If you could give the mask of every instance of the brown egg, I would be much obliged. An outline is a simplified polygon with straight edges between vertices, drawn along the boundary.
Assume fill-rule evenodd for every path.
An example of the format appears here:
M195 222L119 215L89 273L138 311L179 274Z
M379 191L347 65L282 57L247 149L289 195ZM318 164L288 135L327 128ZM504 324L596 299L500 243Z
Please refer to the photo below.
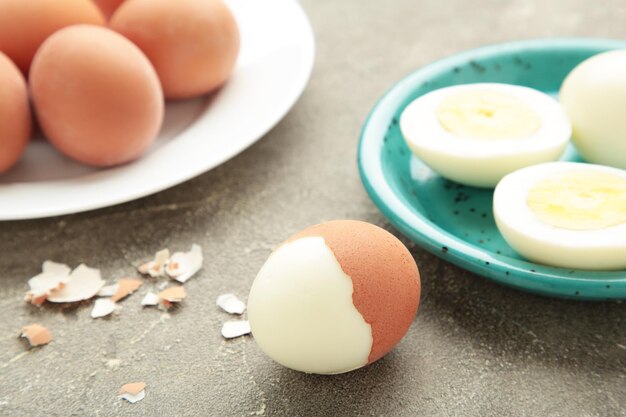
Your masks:
M61 1L47 0L0 0L0 50L10 57L23 73L27 75L33 57L37 49L46 38L59 29L70 25L84 23L104 26L105 22L103 15L95 4L90 1L82 0L65 0Z
M88 25L77 25L60 30L47 39L38 51L33 61L30 79L31 92L37 116L44 134L58 150L76 160L93 166L109 166L133 160L142 154L154 140L162 123L164 107L162 91L156 73L147 58L137 47L124 37L109 29Z
M404 336L416 315L420 296L420 279L418 269L411 254L397 238L380 227L360 221L340 220L312 226L296 234L273 252L255 278L248 299L248 317L256 343L274 360L290 368L310 373L332 374L350 371L378 360L392 349Z
M109 19L115 11L125 0L93 0L98 6L101 10L107 19Z
M151 61L159 75L166 98L178 99L198 96L212 91L224 83L230 75L235 65L239 49L239 34L236 22L228 7L220 0L133 0L124 3L111 18L110 27L124 35L141 48Z
M0 173L6 171L16 163L24 151L30 137L32 123L27 88L24 78L17 66L5 55L0 52Z

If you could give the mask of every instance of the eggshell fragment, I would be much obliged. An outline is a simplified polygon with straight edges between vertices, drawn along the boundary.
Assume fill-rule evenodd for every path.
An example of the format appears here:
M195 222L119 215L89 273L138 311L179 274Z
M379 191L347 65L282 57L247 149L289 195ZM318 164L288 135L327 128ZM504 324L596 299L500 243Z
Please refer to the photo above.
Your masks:
M135 403L142 400L145 396L145 390L146 384L143 382L137 382L135 383L129 383L122 386L118 392L119 397L128 401L131 403Z
M170 257L170 253L168 249L164 249L157 252L153 260L145 263L139 266L138 271L145 275L149 275L153 277L165 276L165 267L169 261Z
M81 23L101 26L105 24L104 17L96 5L90 1L80 0L65 0L61 1L39 0L1 0L0 5L0 50L9 56L21 70L24 74L28 74L32 59L40 45L51 35L58 30L64 27Z
M235 338L249 334L251 332L250 323L244 320L237 321L229 321L223 324L222 328L221 333L224 338L229 339Z
M43 304L49 295L53 292L61 289L70 279L69 275L71 270L67 265L57 263L50 261L45 261L42 266L42 272L28 281L29 289L24 298L25 301L35 305L39 305Z
M225 82L234 68L239 50L239 33L235 19L227 6L220 0L155 1L151 0L134 0L123 3L111 18L110 27L125 36L141 48L151 61L159 75L166 97L172 99L188 98L211 92Z
M105 281L101 279L100 271L97 269L90 268L83 264L81 264L70 274L68 282L60 289L51 293L47 298L49 302L60 303L75 302L88 299L94 297L104 285Z
M48 344L53 339L52 335L48 329L43 326L39 324L34 324L25 326L21 329L20 333L20 337L26 338L31 346L32 347Z
M181 286L174 286L168 288L164 290L159 293L159 298L172 302L177 302L181 301L186 297L186 293L185 289Z
M159 297L156 293L148 292L144 297L141 302L142 307L143 306L153 306L157 305L159 301Z
M0 52L0 107L0 173L5 172L17 163L23 153L30 138L32 121L26 82L19 70L7 56ZM0 10L3 8L0 2ZM0 44L2 39L0 33Z
M238 299L236 295L229 293L221 295L217 298L216 303L221 309L230 314L236 314L240 315L245 311L246 307L245 303Z
M71 269L68 265L60 263L55 262L50 260L45 260L42 265L42 273L49 273L64 276L69 276Z
M59 30L48 38L37 52L31 68L30 83L34 106L42 129L49 140L60 152L73 159L92 166L104 167L125 163L137 158L147 150L160 130L164 109L163 94L155 71L143 53L126 38L108 29L89 25L76 25Z
M103 286L100 290L97 295L101 297L111 297L116 293L119 286L118 284L113 284L111 285Z
M25 301L35 305L41 305L52 292L59 290L66 284L69 279L69 276L61 276L49 273L41 273L27 281L31 289L26 294L24 299Z
M167 274L172 278L179 282L184 283L202 268L203 259L201 246L194 244L189 252L177 252L172 255L165 269Z
M116 308L116 303L112 299L108 298L100 298L95 301L95 303L90 315L93 318L98 318L110 315Z
M24 297L24 301L28 302L35 305L41 305L52 292L60 290L69 280L69 275L57 275L47 272L43 272L40 274L35 276L28 280L29 290Z
M181 286L173 286L175 287L170 287L160 292L158 296L163 307L167 309L171 307L173 303L177 303L182 301L186 296L186 290Z
M124 298L134 292L143 285L141 280L129 279L120 279L118 283L117 288L115 293L111 299L114 303Z

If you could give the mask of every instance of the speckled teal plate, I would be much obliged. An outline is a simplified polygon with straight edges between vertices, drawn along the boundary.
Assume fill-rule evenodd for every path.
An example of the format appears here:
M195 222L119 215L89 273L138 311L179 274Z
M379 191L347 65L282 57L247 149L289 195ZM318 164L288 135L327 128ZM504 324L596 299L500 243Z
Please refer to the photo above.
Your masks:
M503 239L496 227L492 213L492 190L467 187L446 180L435 173L414 156L405 144L398 125L399 116L406 106L417 97L435 89L451 85L479 82L500 82L527 86L556 95L565 76L581 61L602 51L626 47L626 43L611 40L589 39L543 39L488 46L455 55L421 68L399 82L386 93L373 109L363 128L359 145L358 161L361 177L367 191L375 203L394 226L425 249L461 267L509 286L536 293L558 297L597 300L626 298L626 271L599 272L556 268L528 262L512 250ZM569 160L580 159L571 147L563 158Z

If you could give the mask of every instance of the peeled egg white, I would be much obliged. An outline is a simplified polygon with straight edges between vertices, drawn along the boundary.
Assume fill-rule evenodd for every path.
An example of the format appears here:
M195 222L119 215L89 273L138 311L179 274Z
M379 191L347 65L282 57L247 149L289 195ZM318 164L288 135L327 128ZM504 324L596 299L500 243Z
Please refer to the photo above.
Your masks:
M510 246L527 259L539 263L566 268L594 270L613 270L626 269L626 176L626 171L604 166L570 162L551 162L525 168L505 176L498 184L494 192L493 209L497 227ZM555 226L543 220L529 205L529 194L536 185L549 178L560 178L564 175L575 175L579 178L610 175L621 184L621 188L613 190L618 203L612 207L612 214L619 213L622 219L609 226L597 228L589 228L587 224L579 222L580 228L575 230L576 222L567 221L567 211L549 201L546 206L551 208L556 219L561 215L564 226ZM595 221L593 215L600 202L594 198L593 192L578 189L562 192L561 196L566 196L580 208L589 210L591 221ZM606 189L608 181L597 181L597 190ZM559 190L553 190L549 195L559 194Z
M400 128L407 144L416 156L441 175L451 180L467 185L481 187L493 187L505 175L518 169L543 162L554 161L561 156L571 136L571 125L560 104L553 98L539 91L530 88L514 85L494 83L478 83L447 87L436 90L419 97L408 105L400 117ZM450 98L464 93L477 94L487 93L505 96L522 104L527 113L533 113L535 126L524 126L518 118L510 117L499 122L501 130L506 130L508 125L517 124L518 131L527 131L527 134L498 137L479 137L482 131L475 135L460 134L445 127L438 117L438 109ZM490 118L485 118L486 129L491 122ZM476 109L476 114L481 114L480 109Z
M626 169L626 118L623 113L626 106L626 50L615 50L596 55L584 61L571 71L564 81L560 93L560 99L572 122L573 128L572 140L578 151L588 162Z

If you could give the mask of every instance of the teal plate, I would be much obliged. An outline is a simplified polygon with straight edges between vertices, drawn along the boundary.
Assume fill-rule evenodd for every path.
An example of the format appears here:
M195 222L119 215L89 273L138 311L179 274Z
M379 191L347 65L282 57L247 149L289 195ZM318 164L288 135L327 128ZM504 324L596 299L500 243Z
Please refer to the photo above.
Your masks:
M605 272L563 269L536 264L525 260L505 242L496 227L492 212L492 190L467 187L444 179L435 173L411 153L404 141L398 125L399 116L408 104L416 98L432 90L451 85L479 82L499 82L527 86L554 95L558 92L563 79L578 63L595 54L611 49L626 48L626 42L596 39L543 39L487 46L452 56L419 69L399 82L382 97L370 114L363 128L359 144L358 161L362 181L372 200L395 227L423 248L450 262L468 270L514 288L550 296L593 300L626 299L626 271L609 271ZM569 148L563 160L580 160L574 149Z

